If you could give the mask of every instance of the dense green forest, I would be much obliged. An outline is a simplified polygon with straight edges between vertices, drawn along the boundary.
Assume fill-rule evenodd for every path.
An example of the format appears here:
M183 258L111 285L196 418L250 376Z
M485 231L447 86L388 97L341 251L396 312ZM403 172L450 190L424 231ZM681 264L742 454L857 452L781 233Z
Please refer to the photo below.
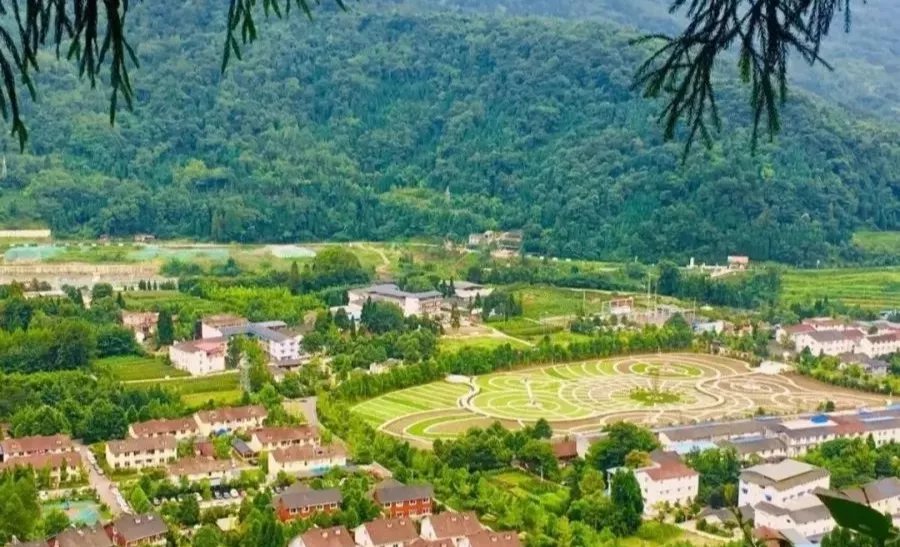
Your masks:
M386 239L424 235L461 238L473 231L497 227L525 229L527 249L536 253L595 258L687 259L718 261L733 253L808 265L848 247L851 232L859 227L900 229L900 128L858 119L798 95L786 107L785 130L776 143L750 156L746 97L723 81L722 107L729 121L713 151L700 151L680 166L681 143L663 143L654 117L658 107L629 91L631 74L646 52L628 44L635 34L605 24L479 14L415 13L407 5L389 10L358 4L350 14L321 9L312 24L298 16L287 22L267 21L263 38L219 77L223 23L217 2L201 0L179 3L145 2L135 6L129 27L142 65L133 75L138 102L134 114L122 113L114 129L109 128L107 97L78 81L73 68L46 55L38 79L40 104L28 108L31 137L25 155L7 140L7 173L0 183L0 222L7 225L49 224L58 234L124 236L139 232L221 241Z

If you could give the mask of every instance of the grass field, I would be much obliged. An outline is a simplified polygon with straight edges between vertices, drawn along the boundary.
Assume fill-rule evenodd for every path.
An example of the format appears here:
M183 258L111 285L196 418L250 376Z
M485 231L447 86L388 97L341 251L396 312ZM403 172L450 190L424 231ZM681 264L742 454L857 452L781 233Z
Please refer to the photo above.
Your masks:
M242 398L243 394L240 384L239 374L235 373L228 373L202 377L187 377L161 382L143 382L135 385L160 385L170 389L178 394L187 407L199 407L211 400L220 405L228 405L238 403Z
M365 402L355 406L353 410L359 414L372 425L377 426L389 420L409 414L432 410L456 408L458 399L468 391L468 386L444 382L433 383L387 394Z
M611 294L602 292L573 290L551 287L527 287L515 291L522 300L524 318L538 319L550 317L575 315L582 311L587 314L600 312L604 303L612 298Z
M847 269L791 270L784 273L783 280L783 292L782 299L788 304L796 302L808 303L826 297L832 301L838 301L851 306L857 305L863 308L875 310L900 309L900 268L845 268Z
M900 231L861 231L854 233L852 243L866 251L882 254L900 254Z
M455 352L465 347L472 347L486 349L493 349L508 344L515 348L523 348L528 346L525 343L517 340L506 338L486 336L481 336L461 337L457 338L444 336L439 339L439 350L450 352Z
M95 360L94 367L98 370L108 371L116 379L120 381L140 381L158 379L169 377L178 377L189 376L186 372L176 369L168 365L161 359L155 357L135 356L118 356Z

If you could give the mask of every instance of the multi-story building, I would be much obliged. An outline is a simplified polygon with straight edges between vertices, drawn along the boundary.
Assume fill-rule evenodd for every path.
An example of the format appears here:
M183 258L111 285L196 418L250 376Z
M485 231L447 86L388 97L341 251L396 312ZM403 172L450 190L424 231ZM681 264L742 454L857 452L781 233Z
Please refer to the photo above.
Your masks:
M379 284L364 288L348 290L349 304L361 305L368 300L393 303L401 309L405 316L420 316L427 315L431 316L440 314L443 295L437 291L430 291L414 293L401 290L394 284Z
M853 353L859 349L865 335L860 329L844 329L842 330L816 330L795 335L793 338L796 350L801 351L806 348L814 355L826 355L835 356L845 353Z
M827 470L805 463L790 459L786 459L778 463L763 464L751 467L741 472L739 483L739 506L747 505L754 507L761 503L767 503L777 507L787 507L791 502L809 495L819 488L827 489L830 485L830 475Z
M118 547L131 547L141 545L165 545L168 528L162 518L156 513L134 515L128 514L122 515L107 525L106 529L109 536Z
M797 499L792 500L789 504L782 506L766 502L759 503L755 506L754 517L755 526L768 528L782 532L789 532L790 537L801 537L812 543L835 528L836 524L826 506L816 497L810 494Z
M388 479L376 486L372 493L375 503L381 506L383 514L390 517L422 517L432 514L434 493L432 485L405 485L392 479Z
M280 472L295 476L313 476L320 475L335 467L345 467L347 462L346 451L340 444L334 443L325 445L294 445L284 448L276 449L268 453L268 477L274 480Z
M239 327L249 324L249 322L246 318L230 314L220 314L218 315L206 316L200 319L200 330L199 334L201 339L216 338L224 337L223 329Z
M407 518L384 518L365 523L355 529L355 543L361 547L404 547L419 537L413 522Z
M264 406L258 405L250 405L241 407L225 407L217 409L197 412L194 416L201 435L205 437L215 433L231 433L237 431L247 431L261 427L268 414Z
M684 426L661 429L657 431L657 436L664 451L676 451L681 444L688 443L730 441L745 438L757 438L766 435L768 431L767 424L761 421L753 420L740 420L742 421L723 422Z
M179 440L194 438L200 434L200 430L196 420L192 417L168 419L151 420L132 424L129 427L129 436L133 438L172 436Z
M640 487L643 498L645 515L654 516L664 504L685 506L691 503L698 494L699 488L699 473L685 465L677 454L673 452L654 451L650 455L650 465L633 470L636 479Z
M474 512L468 512L458 513L449 511L433 515L429 515L422 519L421 526L421 535L423 539L431 541L443 540L448 542L457 547L465 537L481 532L484 528Z
M272 503L279 520L286 522L291 520L307 518L320 513L331 513L339 510L342 502L342 495L339 488L316 490L310 488L304 484L296 483L279 494L273 499Z
M3 461L12 458L18 458L43 454L60 454L76 450L69 435L60 434L50 436L33 436L17 438L10 438L0 441L0 456Z
M177 483L184 479L191 483L205 480L214 486L232 481L240 476L241 467L236 466L233 461L199 457L178 459L167 467L168 475L170 480Z
M295 538L289 543L288 547L355 547L356 544L353 538L353 534L343 526L337 526L328 528L314 528Z
M247 443L250 448L256 452L269 451L296 445L305 445L316 446L320 444L320 434L317 427L305 425L285 427L266 427L252 431L250 435L250 439Z
M162 467L177 458L177 439L172 436L163 436L109 441L106 446L106 455L107 463L114 469L138 469L150 467Z
M273 362L292 361L300 359L303 354L302 342L303 336L302 332L296 330L288 329L286 323L279 321L251 322L243 318L230 315L208 317L201 320L201 338L222 338L229 339L236 336L244 336L257 340Z
M186 371L193 376L200 376L224 371L226 369L225 360L227 349L227 339L220 337L188 341L174 344L169 347L169 358L171 363L175 368Z
M80 454L76 451L71 452L34 454L27 456L9 458L0 463L0 470L12 469L17 467L26 468L31 468L37 471L48 470L52 486L57 486L62 482L78 478L82 470L83 463Z
M846 497L858 503L870 506L883 514L891 515L896 520L900 513L900 480L896 477L887 477L872 482L862 486L845 489L842 492Z
M896 352L900 352L900 332L895 331L878 334L868 336L861 341L859 351L871 357L875 357L889 355Z

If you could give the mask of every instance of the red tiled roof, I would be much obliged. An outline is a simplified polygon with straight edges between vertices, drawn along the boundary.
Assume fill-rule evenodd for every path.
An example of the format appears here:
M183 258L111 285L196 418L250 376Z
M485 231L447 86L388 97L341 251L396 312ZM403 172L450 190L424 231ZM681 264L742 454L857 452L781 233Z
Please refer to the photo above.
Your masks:
M291 442L311 440L319 437L319 432L317 427L305 425L291 427L268 427L257 429L251 433L261 444L270 444L284 442Z
M73 445L71 439L68 435L59 434L50 436L32 436L26 437L5 439L0 442L0 449L4 454L25 453L33 452L36 453L57 450L73 450Z
M479 521L476 514L472 512L454 513L456 512L446 512L428 517L437 538L452 538L465 536L477 533L483 530L483 526Z
M37 470L47 468L58 469L64 466L70 469L82 466L82 458L78 452L73 451L62 453L48 453L36 454L20 457L12 457L0 463L0 469L7 469L17 467L31 467Z
M196 413L197 419L205 423L210 424L244 421L253 418L264 418L268 415L266 409L260 405L251 405L240 407L226 407L213 410L200 411Z
M468 537L470 547L521 547L522 544L516 532L506 531L496 532L483 531Z
M411 520L404 518L395 518L391 519L379 519L363 524L370 538L375 545L393 544L398 543L409 542L419 537L416 529Z
M654 451L650 456L652 461L657 465L651 467L643 468L639 471L645 473L653 480L658 481L689 477L698 475L698 473L684 464L676 453L672 452Z
M336 526L331 528L319 529L312 529L303 534L301 538L305 547L355 547L355 542L350 532L343 526Z
M287 447L274 450L270 453L273 459L279 462L284 462L305 461L335 457L346 456L346 451L340 444L336 443L318 446L304 445L294 445Z
M578 457L577 444L574 439L567 439L557 442L553 442L551 446L554 456L558 459L573 459Z
M193 418L178 418L174 419L166 419L152 420L136 423L131 426L133 432L136 437L145 437L166 434L173 434L179 431L198 431L198 426Z

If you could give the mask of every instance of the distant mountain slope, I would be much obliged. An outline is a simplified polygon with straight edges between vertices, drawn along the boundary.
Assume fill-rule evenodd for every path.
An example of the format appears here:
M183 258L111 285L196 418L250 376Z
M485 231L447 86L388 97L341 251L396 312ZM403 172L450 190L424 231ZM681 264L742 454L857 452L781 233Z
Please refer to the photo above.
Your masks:
M261 42L253 45L220 82L221 22L214 0L137 4L131 23L143 66L134 75L139 102L134 114L122 114L114 131L108 127L106 97L77 81L70 66L42 58L40 107L29 111L32 138L28 154L6 153L10 174L0 182L0 219L8 224L42 221L59 233L125 235L137 232L225 241L287 241L325 239L383 239L424 235L458 237L491 227L524 228L529 251L579 257L722 260L729 252L809 265L847 245L856 227L900 228L900 136L896 129L855 121L839 111L799 99L788 106L788 128L775 146L766 146L755 159L749 153L743 96L723 89L722 106L731 120L714 150L679 166L680 143L663 144L653 118L658 108L629 92L629 78L642 53L627 45L631 35L600 24L490 16L398 13L320 13L313 25L298 17L287 23L269 22Z
M790 78L801 89L855 112L890 120L900 123L900 2L892 0L851 1L852 24L850 33L845 34L843 14L838 15L830 36L823 46L823 56L835 69L832 73L822 66L810 67L797 57ZM414 4L419 8L478 12L521 16L534 15L559 17L579 20L588 19L601 20L648 32L678 33L683 25L681 17L667 12L672 0L437 0L381 0L394 4Z

